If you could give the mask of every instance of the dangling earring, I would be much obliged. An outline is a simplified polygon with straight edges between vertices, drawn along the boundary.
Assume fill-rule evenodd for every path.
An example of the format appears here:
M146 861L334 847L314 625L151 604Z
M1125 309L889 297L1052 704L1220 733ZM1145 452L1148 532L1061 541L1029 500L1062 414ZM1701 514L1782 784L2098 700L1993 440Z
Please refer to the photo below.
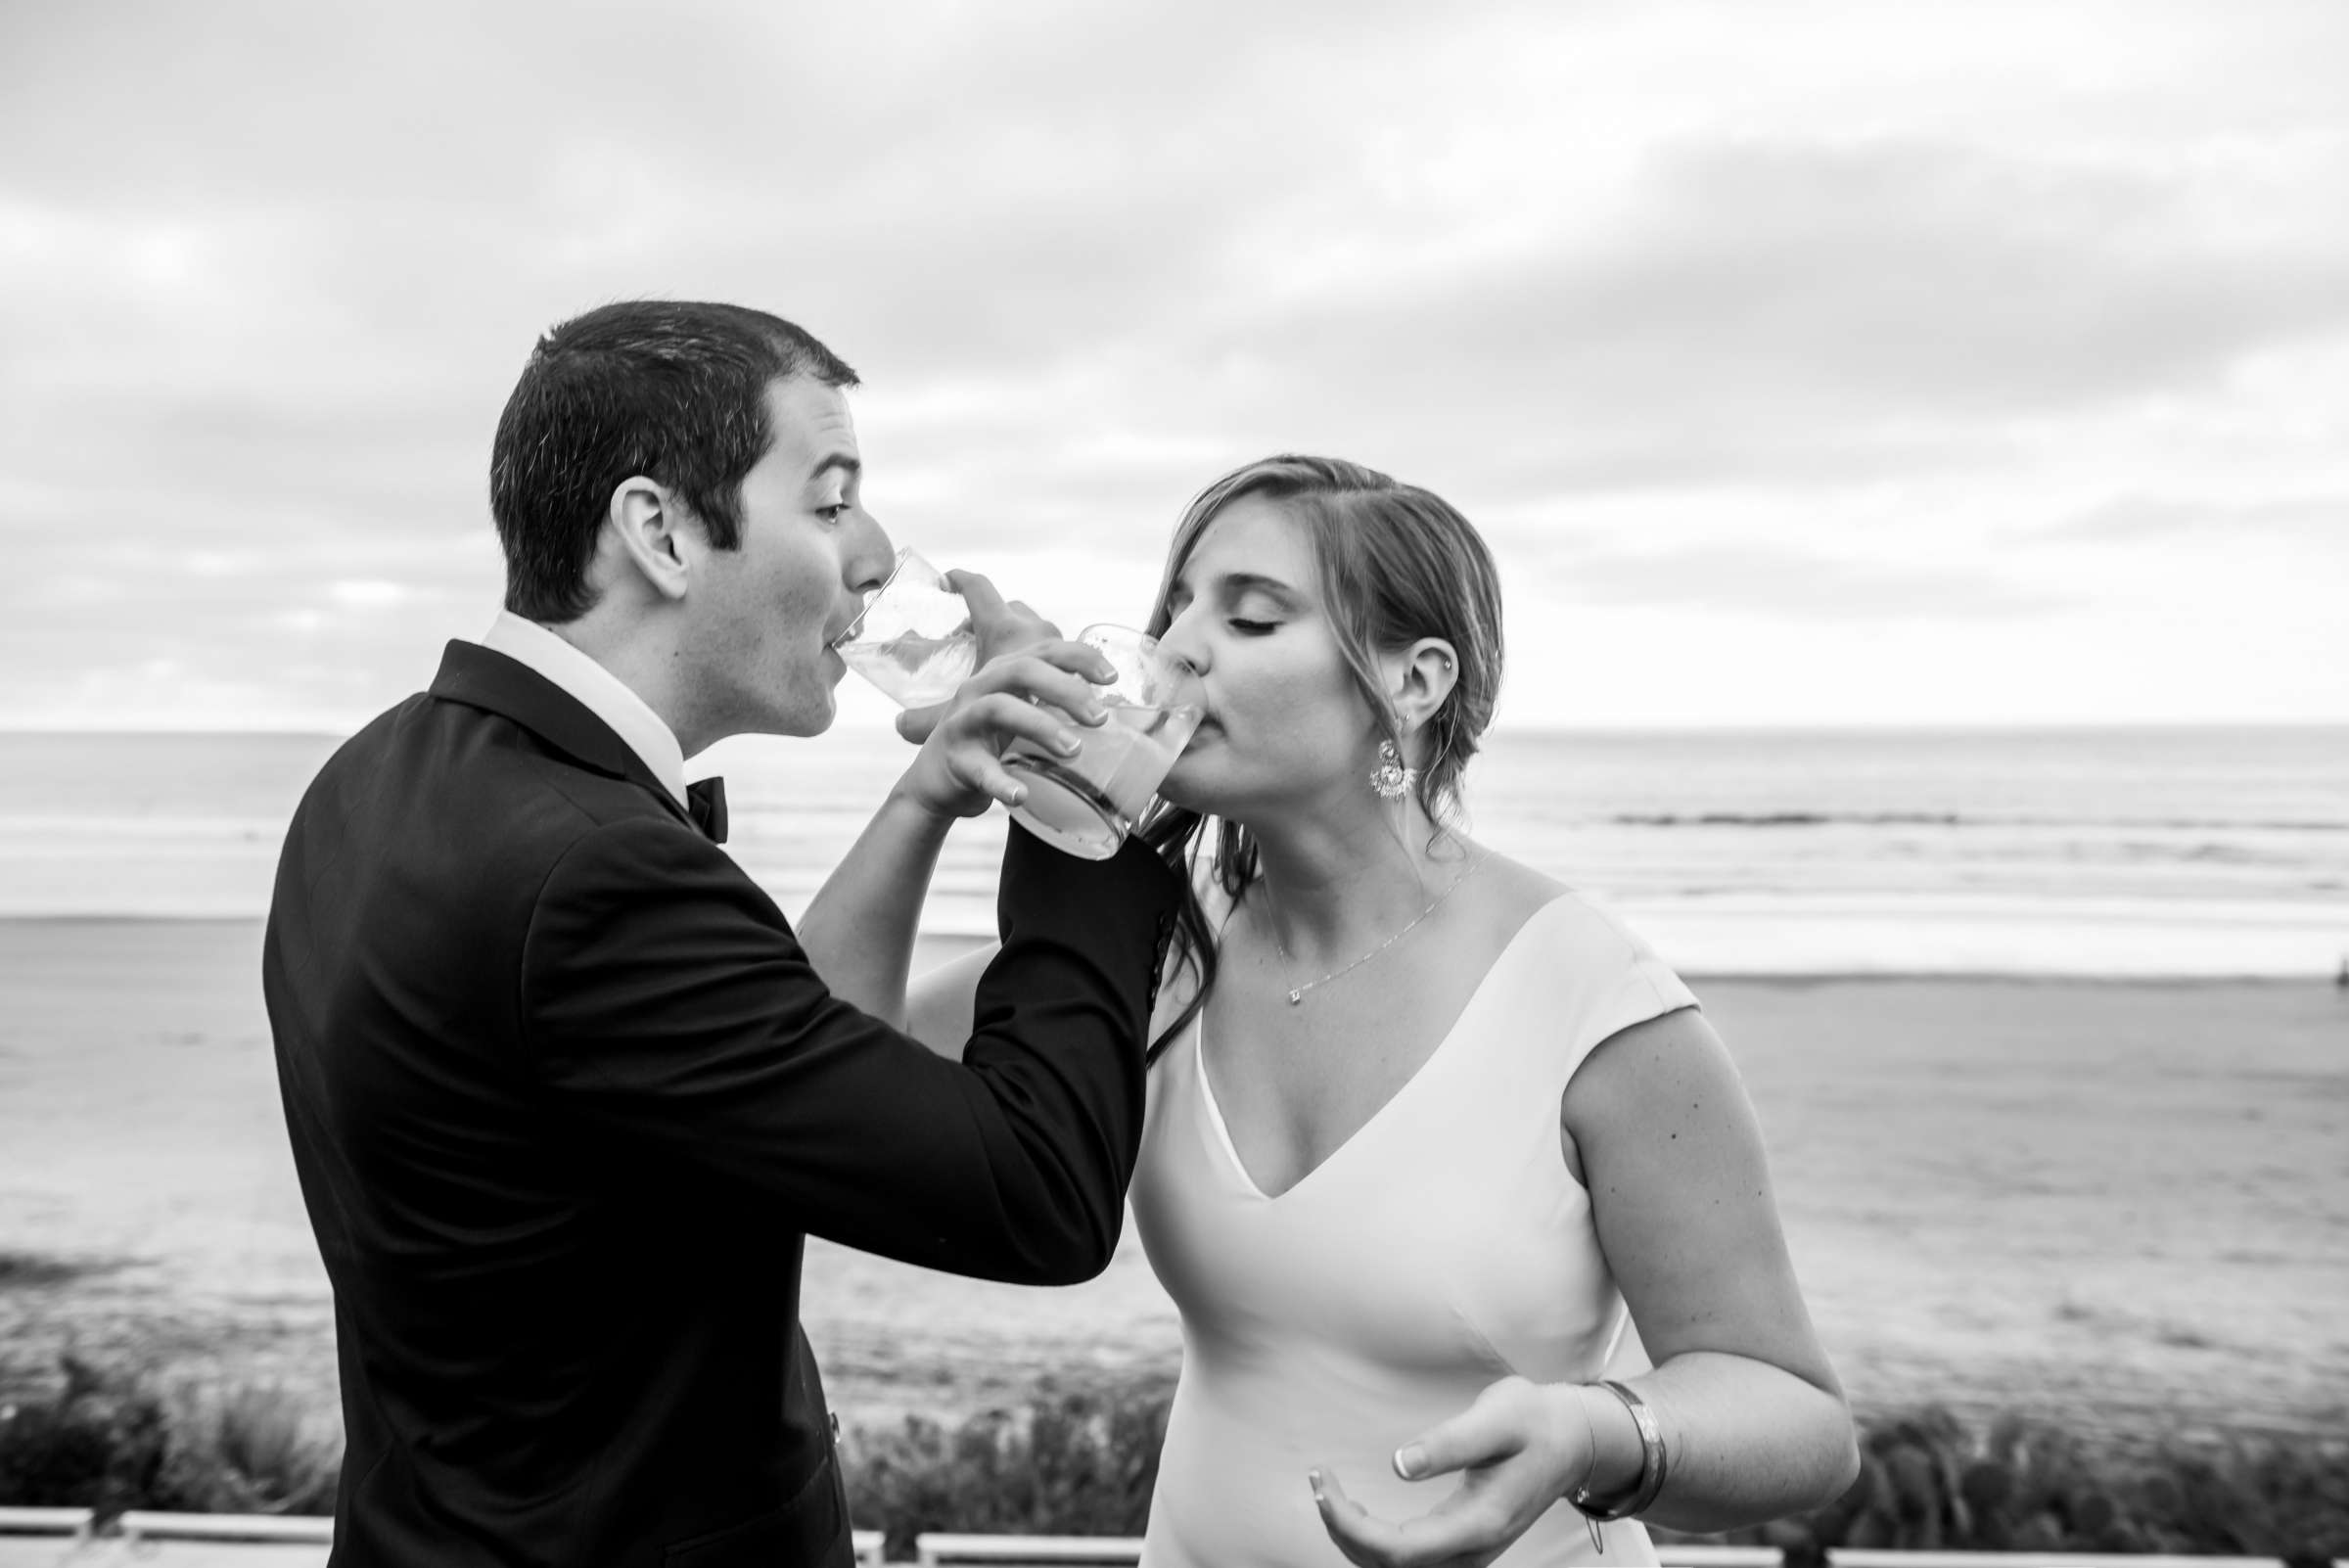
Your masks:
M1390 802L1400 800L1408 793L1418 777L1417 769L1404 765L1400 752L1392 740L1383 740L1378 749L1379 764L1368 777L1374 791L1381 799Z

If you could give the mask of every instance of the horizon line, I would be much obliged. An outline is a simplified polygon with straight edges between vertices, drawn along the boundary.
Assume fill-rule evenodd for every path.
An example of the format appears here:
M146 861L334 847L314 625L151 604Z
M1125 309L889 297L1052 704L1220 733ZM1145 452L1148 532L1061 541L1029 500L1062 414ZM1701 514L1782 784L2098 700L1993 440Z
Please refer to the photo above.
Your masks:
M1484 733L1487 740L1565 735L1783 734L1840 734L1878 732L1930 734L2080 731L2111 732L2191 730L2349 730L2349 716L2304 718L2185 717L2172 718L1878 719L1874 718L1722 721L1668 720L1646 723L1538 721L1497 723ZM373 717L345 726L323 720L280 723L229 722L90 722L22 721L0 716L0 736L231 736L347 739ZM727 740L751 738L819 741L843 728L838 725L814 737L732 735Z

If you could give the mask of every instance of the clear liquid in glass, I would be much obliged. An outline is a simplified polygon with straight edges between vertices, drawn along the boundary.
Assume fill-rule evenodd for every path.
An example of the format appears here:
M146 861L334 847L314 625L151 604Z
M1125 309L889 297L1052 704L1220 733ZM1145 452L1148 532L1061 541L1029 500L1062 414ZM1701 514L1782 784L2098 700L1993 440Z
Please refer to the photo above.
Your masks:
M837 649L846 664L902 706L916 709L946 700L970 676L975 666L976 641L974 635L967 629L939 638L908 630L881 642L850 642Z
M1113 856L1188 742L1202 712L1195 706L1165 708L1121 704L1111 700L1103 726L1080 731L1083 746L1077 758L1063 759L1019 742L1005 753L1005 765L1028 785L1028 798L1011 815L1061 851L1091 860Z

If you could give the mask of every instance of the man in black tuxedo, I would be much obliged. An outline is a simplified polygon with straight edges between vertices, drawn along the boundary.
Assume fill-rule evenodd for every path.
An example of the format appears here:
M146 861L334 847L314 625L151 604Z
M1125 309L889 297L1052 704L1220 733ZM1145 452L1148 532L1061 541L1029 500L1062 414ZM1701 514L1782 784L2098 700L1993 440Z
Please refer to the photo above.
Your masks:
M913 910L862 904L856 855L935 852L951 820L1017 792L998 756L1014 736L1066 747L1092 720L1091 656L965 577L990 657L931 730L882 811L922 830L872 835L807 911L801 934L712 838L713 812L683 784L683 758L734 732L814 735L829 725L841 664L830 646L891 563L891 544L862 504L846 363L788 322L734 306L641 302L596 309L542 339L498 426L490 495L509 573L505 611L484 644L451 643L432 687L378 717L327 763L291 823L268 920L263 976L297 1167L335 1293L345 1441L333 1561L342 1564L849 1564L852 1549L830 1418L797 1311L805 1234L944 1270L1040 1284L1088 1278L1113 1255L1141 1123L1143 1038L1178 880L1137 844L1100 864L1063 856L1013 827L999 885L1000 955L987 972L963 1060L939 1057L846 997L902 994Z

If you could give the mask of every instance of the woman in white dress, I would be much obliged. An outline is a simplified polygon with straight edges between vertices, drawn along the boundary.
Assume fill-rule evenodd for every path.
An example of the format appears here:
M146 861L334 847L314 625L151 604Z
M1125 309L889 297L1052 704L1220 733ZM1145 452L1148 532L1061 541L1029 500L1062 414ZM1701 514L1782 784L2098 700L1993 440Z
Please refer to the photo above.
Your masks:
M1452 828L1462 770L1493 712L1500 674L1500 598L1491 557L1465 519L1436 496L1343 461L1278 456L1236 471L1198 496L1178 529L1150 628L1202 673L1208 716L1162 791L1173 807L1150 836L1190 865L1201 896L1179 932L1164 988L1133 1209L1151 1262L1181 1312L1184 1353L1143 1552L1148 1568L1360 1564L1654 1562L1639 1517L1690 1531L1724 1530L1827 1502L1859 1465L1846 1401L1811 1326L1784 1246L1757 1124L1732 1063L1685 987L1634 934L1564 886ZM912 995L908 1026L928 1039L965 1038L977 957L929 976Z

